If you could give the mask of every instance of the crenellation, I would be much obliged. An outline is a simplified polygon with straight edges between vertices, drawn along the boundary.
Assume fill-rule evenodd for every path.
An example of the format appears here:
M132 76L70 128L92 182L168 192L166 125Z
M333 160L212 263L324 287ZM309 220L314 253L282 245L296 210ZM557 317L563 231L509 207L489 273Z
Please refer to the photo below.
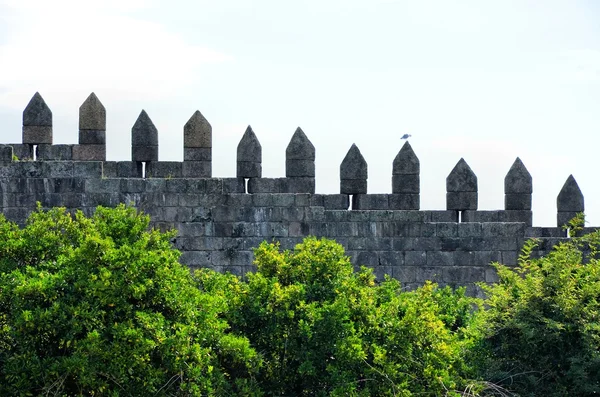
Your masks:
M511 266L517 265L519 250L527 238L539 238L533 256L547 254L554 244L567 240L569 233L561 227L532 227L532 178L520 158L515 160L504 180L505 205L503 210L478 210L478 178L462 158L446 178L446 210L420 210L420 161L407 141L392 162L392 193L372 194L367 191L368 166L358 147L353 144L340 165L340 194L315 194L315 147L300 128L295 131L286 150L286 177L262 178L262 147L249 125L237 148L237 168L235 178L212 178L212 127L198 110L184 126L184 161L158 161L158 131L144 110L132 126L132 161L106 161L106 111L93 92L80 108L79 143L52 145L52 112L37 92L23 114L23 143L0 145L0 213L22 226L39 201L43 208L63 206L74 212L77 208L90 216L98 205L113 207L121 203L132 205L151 216L151 226L161 230L176 229L175 247L182 251L181 262L193 268L206 267L242 275L254 270L252 249L264 241L278 241L283 249L291 249L307 235L332 238L344 246L355 265L369 265L380 280L387 274L400 279L404 288L413 288L428 279L452 286L466 285L471 294L482 293L472 283L497 281L497 273L488 263L496 261ZM560 226L584 209L584 198L574 178L570 175L557 198L557 221ZM588 232L597 228L584 228Z

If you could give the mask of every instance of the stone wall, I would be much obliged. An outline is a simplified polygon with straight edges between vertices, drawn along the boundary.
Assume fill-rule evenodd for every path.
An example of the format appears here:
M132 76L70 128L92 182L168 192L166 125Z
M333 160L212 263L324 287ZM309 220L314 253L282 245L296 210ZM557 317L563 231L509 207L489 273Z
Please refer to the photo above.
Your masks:
M129 204L149 214L155 227L178 229L175 246L182 251L181 262L191 267L208 267L241 275L252 270L252 249L264 240L279 241L283 248L291 249L307 235L323 236L334 239L345 247L354 264L371 266L380 279L387 274L401 280L409 289L430 279L445 285L466 285L474 291L474 281L495 281L495 273L489 263L495 261L514 266L524 239L540 237L539 256L568 235L564 229L531 227L532 178L518 157L505 178L505 210L479 212L477 178L463 158L448 175L446 210L420 211L420 163L409 143L405 143L393 162L392 194L367 194L368 169L359 149L353 144L340 166L340 194L315 194L315 148L299 127L286 150L286 176L282 178L262 178L262 155L260 143L250 126L244 134L237 149L237 174L235 178L211 178L212 128L199 111L184 125L184 160L180 162L158 162L158 133L147 113L143 110L132 129L132 161L106 161L106 112L97 97L92 93L80 108L79 143L72 145L52 145L52 113L37 92L23 113L23 143L0 145L0 210L9 219L22 224L39 201L43 207L62 206L92 214L97 205L114 206L120 203ZM583 196L574 178L570 176L557 197L557 225L562 225L584 208Z

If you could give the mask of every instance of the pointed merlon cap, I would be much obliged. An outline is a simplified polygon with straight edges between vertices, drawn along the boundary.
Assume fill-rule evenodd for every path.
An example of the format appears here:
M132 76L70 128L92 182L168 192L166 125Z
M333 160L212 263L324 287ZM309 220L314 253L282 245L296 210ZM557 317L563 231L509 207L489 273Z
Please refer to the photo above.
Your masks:
M506 176L504 181L505 187L505 194L532 194L532 177L520 159L517 157Z
M315 147L310 141L300 127L298 127L295 132L291 139L291 140L286 149L286 160L315 160Z
M366 180L368 177L368 168L367 163L356 145L352 143L352 145L342 162L340 166L340 179L351 179Z
M477 192L478 190L477 177L462 157L446 179L446 186L447 192Z
M557 198L557 208L558 212L584 212L584 197L576 181L572 175L570 175L563 186Z
M196 111L184 126L184 148L212 148L212 128L210 124L200 112L201 111Z
M23 126L52 126L52 113L42 97L38 92L36 92L26 107L23 112Z
M146 112L142 110L132 129L132 146L158 146L158 132L156 128Z
M262 163L262 148L259 141L257 137L249 124L243 136L238 145L237 150L237 162L253 162Z
M405 142L401 149L398 153L393 162L393 175L420 174L420 162L409 143Z
M80 107L79 110L79 130L95 130L106 131L106 112L105 108L94 93L92 92Z

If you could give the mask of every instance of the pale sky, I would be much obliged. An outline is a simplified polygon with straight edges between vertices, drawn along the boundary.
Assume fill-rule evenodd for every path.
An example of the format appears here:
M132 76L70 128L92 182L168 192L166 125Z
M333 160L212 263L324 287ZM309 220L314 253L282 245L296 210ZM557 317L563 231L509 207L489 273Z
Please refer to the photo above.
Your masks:
M504 177L518 155L533 176L534 226L556 226L556 197L570 173L574 175L584 195L589 224L600 227L600 180L598 172L600 143L600 0L484 0L464 1L384 0L254 1L232 0L209 1L111 0L0 0L0 143L21 143L22 112L32 95L38 90L54 113L54 143L77 143L78 107L93 90L107 109L107 151L109 160L130 160L131 127L144 108L159 130L159 160L182 160L183 126L196 110L200 110L213 126L213 176L235 177L236 147L247 126L251 125L263 147L263 177L285 177L285 149L298 125L316 147L317 193L339 193L339 165L353 142L359 147L369 166L368 193L391 193L392 161L403 143L399 136L412 133L411 144L421 163L421 209L445 209L445 178L462 156L479 178L479 210L504 209Z

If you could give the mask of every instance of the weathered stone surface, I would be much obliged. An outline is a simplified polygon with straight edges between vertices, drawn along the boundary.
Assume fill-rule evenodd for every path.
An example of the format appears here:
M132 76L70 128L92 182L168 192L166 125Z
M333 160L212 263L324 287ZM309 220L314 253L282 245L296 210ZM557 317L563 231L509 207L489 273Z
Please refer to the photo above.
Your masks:
M286 193L308 193L315 194L315 178L307 177L296 177L294 178L283 178L281 182L281 192Z
M244 178L260 178L262 174L262 164L257 162L251 162L237 161L237 171L236 176Z
M420 174L398 174L392 176L392 194L404 194L408 193L413 194L420 194Z
M237 177L248 178L260 178L262 175L262 148L255 134L250 126L248 126L244 134L237 147Z
M353 203L352 208L355 210L385 210L389 209L389 203L387 194L356 194L352 197Z
M248 126L243 136L238 145L237 150L237 161L257 162L260 163L262 162L262 148L258 139L251 127L252 126Z
M250 178L248 182L248 193L254 194L255 193L278 193L282 192L282 178Z
M33 145L29 144L12 144L13 149L13 153L17 158L18 161L24 161L33 159Z
M505 210L531 210L532 206L532 194L505 194Z
M315 177L315 164L314 160L294 160L286 159L286 177Z
M446 179L446 192L478 192L477 178L464 159L461 158Z
M291 139L291 140L286 149L286 160L315 160L315 147L310 141L300 127L298 127L295 132Z
M359 194L367 194L367 179L340 179L340 194L346 194L350 195Z
M132 160L139 162L158 161L158 146L132 146Z
M146 178L180 178L183 176L182 169L182 162L171 162L157 161L155 162L149 162L146 166Z
M43 144L52 144L53 136L52 130L52 126L23 126L22 135L22 139L24 144L30 144L34 145Z
M184 126L184 148L212 148L212 128L210 124L202 114L198 111L196 111Z
M80 107L79 110L79 116L80 144L89 143L106 143L104 142L81 142L81 130L106 130L106 110L95 94L92 92Z
M73 145L72 150L72 156L73 160L88 161L104 161L106 158L106 146L103 144L95 144L93 145L89 144L84 145Z
M72 160L72 151L73 145L66 145L62 144L58 145L53 145L41 144L36 147L36 158L39 160L59 160Z
M184 147L184 161L212 161L212 148L204 148L188 147Z
M420 194L393 194L389 196L389 209L394 210L420 210Z
M367 164L365 160L357 146L353 144L346 155L342 162L340 166L340 179L344 180L345 179L364 180L368 179L368 169Z
M584 212L584 197L576 181L571 174L567 179L560 192L557 198L557 208L558 212Z
M446 199L446 210L477 210L478 206L478 196L477 192L471 192L468 191L464 192L448 192Z
M145 110L142 110L132 129L132 138L131 142L132 146L147 147L158 147L158 131L149 117ZM137 160L140 161L152 161L150 160Z
M395 158L393 164L392 175L420 174L420 162L413 150L409 142L405 142L405 143Z
M122 178L141 178L143 173L142 174L143 169L141 163L134 161L121 161L116 163L117 169L116 176Z
M101 144L106 144L106 130L80 130L78 136L79 134L79 144L85 145L88 144L96 145Z
M52 127L52 113L47 105L44 100L38 92L36 92L24 110L23 115L23 126L39 126Z
M518 156L506 176L504 181L505 187L505 194L531 194L533 190L532 187L532 177Z
M182 176L186 178L210 178L212 175L212 165L211 161L184 161L182 164Z
M13 160L13 147L9 145L0 144L0 162L12 162Z

